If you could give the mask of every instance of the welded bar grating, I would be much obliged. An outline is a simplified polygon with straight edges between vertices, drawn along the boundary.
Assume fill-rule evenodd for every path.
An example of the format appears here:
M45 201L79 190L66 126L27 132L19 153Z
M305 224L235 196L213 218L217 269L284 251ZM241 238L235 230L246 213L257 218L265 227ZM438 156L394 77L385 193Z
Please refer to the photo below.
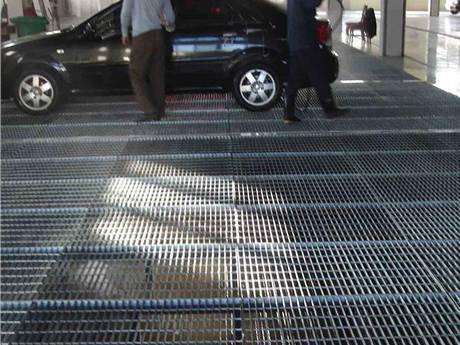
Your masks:
M292 127L281 124L282 104L267 112L253 113L241 109L230 94L193 94L168 96L168 118L157 124L135 124L141 114L130 97L76 98L52 117L26 117L7 102L2 109L2 139L1 334L3 343L96 344L370 344L457 345L460 341L460 131L458 98L418 81L366 55L347 51L342 62L342 79L363 79L363 84L337 83L335 89L339 103L353 107L351 115L331 122L323 118L316 98L306 91L299 98L299 107L311 106L299 114L303 122Z
M44 254L7 254L2 257L2 276L8 290L3 291L6 300L28 300L33 292L34 299L45 300L112 299L216 299L242 297L258 298L269 297L279 297L417 294L443 292L455 293L460 290L460 257L457 244L441 244L431 243L411 244L396 241L371 244L361 243L327 243L288 245L258 245L236 246L230 245L190 246L156 246L138 251L122 247L116 251L108 252L102 247L80 251L76 248L63 251L60 256ZM34 290L20 291L29 284L35 285Z
M348 153L344 152L328 153L300 152L289 155L265 154L206 154L194 156L160 156L88 157L72 159L36 160L30 159L2 161L2 175L3 181L22 181L88 179L95 179L107 177L165 177L182 176L186 177L199 176L230 176L234 174L239 176L270 175L342 175L365 174L380 175L442 173L455 173L459 171L460 163L460 153L455 151L443 151L431 152L398 152Z
M142 303L135 302L98 308L95 310L71 307L66 310L49 308L31 310L26 316L20 311L7 313L9 331L17 331L11 338L11 344L41 342L46 343L173 344L182 343L209 344L283 344L287 343L302 344L387 344L396 345L401 343L454 345L458 343L458 330L460 319L455 299L444 296L392 296L377 298L370 297L360 301L346 298L337 300L291 299L281 302L260 300L256 303L242 300L240 305L232 303L220 308L212 302L207 305L196 306L195 311L178 307L172 310L152 309ZM21 329L14 328L17 319L21 320Z

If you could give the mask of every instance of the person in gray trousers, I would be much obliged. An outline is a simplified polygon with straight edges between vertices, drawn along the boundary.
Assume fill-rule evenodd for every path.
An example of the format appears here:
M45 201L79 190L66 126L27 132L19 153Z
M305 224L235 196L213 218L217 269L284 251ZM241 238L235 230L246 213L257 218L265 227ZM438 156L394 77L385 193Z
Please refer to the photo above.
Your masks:
M165 115L165 56L166 52L165 41L163 30L163 25L171 32L175 24L175 15L170 0L124 0L121 13L122 43L126 46L131 45L130 70L131 81L136 98L144 114L144 118L139 121L159 121ZM132 27L132 43L129 35L129 28Z

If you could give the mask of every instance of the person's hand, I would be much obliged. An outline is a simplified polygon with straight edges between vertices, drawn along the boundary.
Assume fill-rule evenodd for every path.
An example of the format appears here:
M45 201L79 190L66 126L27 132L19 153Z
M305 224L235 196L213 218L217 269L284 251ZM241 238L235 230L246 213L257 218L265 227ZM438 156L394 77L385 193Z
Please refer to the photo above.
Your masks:
M160 16L160 22L162 26L167 26L168 23L167 22L166 16L162 13Z
M123 36L122 39L122 43L124 46L128 46L130 44L130 40L129 36Z
M170 33L174 31L175 31L175 24L170 24L167 20L165 15L163 13L160 17L160 21L161 25L165 28L166 31Z

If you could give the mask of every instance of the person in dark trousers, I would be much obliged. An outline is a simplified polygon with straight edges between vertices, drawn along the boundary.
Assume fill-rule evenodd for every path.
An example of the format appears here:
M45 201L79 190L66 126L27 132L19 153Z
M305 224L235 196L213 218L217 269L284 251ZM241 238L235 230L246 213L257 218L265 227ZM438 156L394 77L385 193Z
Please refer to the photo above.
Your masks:
M170 0L124 0L121 14L122 42L127 47L130 43L129 32L129 28L132 27L132 37L130 64L130 75L133 88L137 101L145 115L141 122L146 121L158 121L165 115L165 57L166 51L164 34L162 27L165 26L169 29L174 26L175 20L175 15Z
M288 7L287 11L288 21L288 41L290 58L289 59L289 66L288 83L286 91L286 106L284 120L286 123L299 122L300 120L295 115L295 104L298 91L308 78L315 89L317 93L326 117L333 118L347 113L348 109L341 109L337 107L327 78L326 67L322 60L318 41L316 33L316 8L321 5L322 0L288 0Z

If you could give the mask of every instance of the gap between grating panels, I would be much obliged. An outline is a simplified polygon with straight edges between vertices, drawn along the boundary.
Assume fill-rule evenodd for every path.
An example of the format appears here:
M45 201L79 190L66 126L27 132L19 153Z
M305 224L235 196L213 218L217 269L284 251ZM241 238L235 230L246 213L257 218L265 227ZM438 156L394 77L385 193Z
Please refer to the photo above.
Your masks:
M189 134L174 134L142 135L129 134L120 136L109 136L105 137L97 136L91 136L52 138L8 139L3 140L4 144L18 145L33 144L52 144L75 143L102 143L126 141L135 141L166 140L192 140L214 138L222 134L220 132L209 132L211 133ZM448 129L428 129L402 130L398 129L392 130L335 130L313 131L296 131L274 132L232 132L231 135L245 137L303 137L307 135L313 137L323 136L326 132L329 136L350 135L356 135L360 136L369 135L382 135L397 134L401 135L433 133L434 134L459 134L460 130Z
M67 123L57 122L46 124L40 122L25 124L3 124L5 131L11 136L15 133L31 133L45 126L47 131L51 133L49 129L57 130L61 129L76 130L76 129L105 127L107 126L116 128L126 126L134 126L139 129L156 127L160 128L173 125L177 126L188 125L204 125L209 124L214 125L230 123L234 125L239 123L247 125L264 124L277 124L280 119L274 119L256 118L244 120L236 116L240 112L229 111L228 115L223 118L219 117L212 119L192 119L184 114L184 118L180 118L180 122L166 119L159 123L138 125L134 118L132 121L117 121L89 122L71 122ZM452 125L458 122L458 118L454 115L449 115L441 117L437 117L432 115L418 115L403 116L380 116L375 119L371 118L369 122L384 123L387 121L391 123L399 121L403 123L413 121L426 121L426 124L430 124L436 126L438 121L448 128L456 128ZM304 121L309 122L317 122L333 124L329 120L319 117L317 118L305 118ZM364 120L354 117L340 119L341 124L351 123ZM241 110L241 116L248 116L245 112ZM278 115L276 110L274 114ZM301 116L306 114L299 114Z
M266 308L289 308L304 307L309 305L333 303L344 304L348 303L367 304L384 304L387 300L401 303L408 302L419 303L424 301L441 302L447 300L456 303L460 300L460 292L447 293L439 292L438 293L406 294L330 296L276 297L254 298L224 298L208 299L148 300L42 300L22 302L1 302L2 310L6 311L47 310L51 311L68 310L80 311L101 310L148 310L160 312L202 311L217 312L230 309L261 309L262 311Z

